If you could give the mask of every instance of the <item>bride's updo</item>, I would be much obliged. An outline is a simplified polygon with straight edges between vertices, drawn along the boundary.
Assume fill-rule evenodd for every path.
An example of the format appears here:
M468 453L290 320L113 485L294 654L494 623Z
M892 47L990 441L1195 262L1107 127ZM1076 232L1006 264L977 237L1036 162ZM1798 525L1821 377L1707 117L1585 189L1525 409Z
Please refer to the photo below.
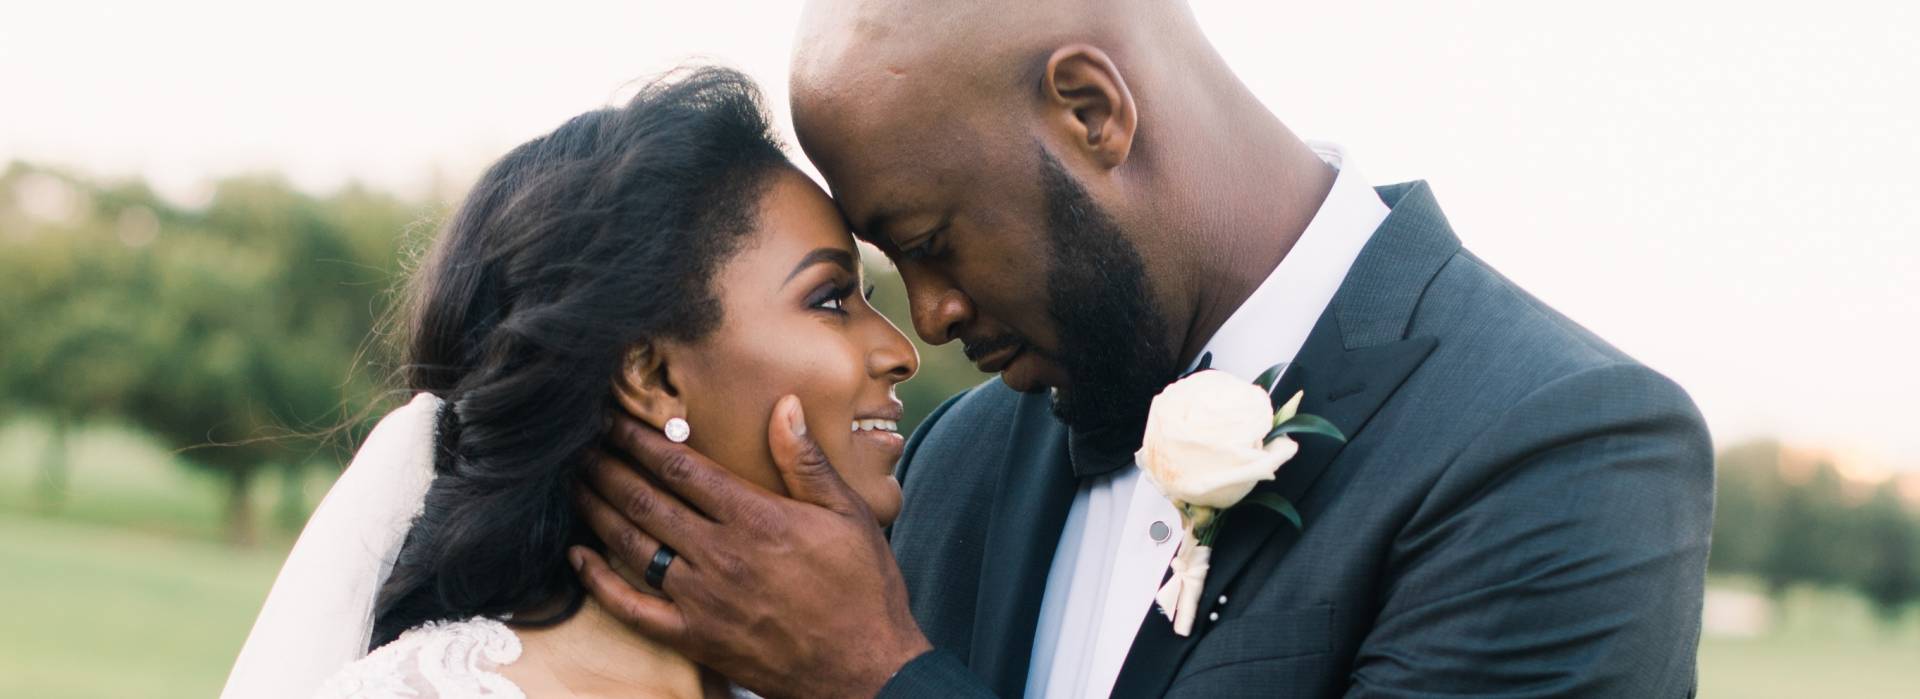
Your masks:
M647 85L626 106L591 111L510 152L485 173L441 232L414 278L405 379L410 389L443 397L433 485L377 603L372 648L423 622L559 608L544 619L515 618L517 624L560 622L577 610L584 593L563 555L570 544L593 542L573 509L570 491L581 469L583 451L602 437L614 406L612 388L629 348L647 338L694 341L719 325L720 308L708 282L753 228L758 200L773 173L789 166L750 79L730 69L702 68L677 73Z

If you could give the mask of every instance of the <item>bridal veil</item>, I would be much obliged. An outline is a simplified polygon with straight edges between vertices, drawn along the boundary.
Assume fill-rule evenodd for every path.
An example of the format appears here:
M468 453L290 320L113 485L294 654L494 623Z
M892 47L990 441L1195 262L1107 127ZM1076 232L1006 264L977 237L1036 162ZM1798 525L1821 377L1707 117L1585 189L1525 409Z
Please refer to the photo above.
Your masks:
M227 699L307 697L341 667L366 655L378 592L390 572L413 519L419 514L433 476L435 427L442 400L424 392L381 419L350 464L312 515L284 564L237 659L221 697Z

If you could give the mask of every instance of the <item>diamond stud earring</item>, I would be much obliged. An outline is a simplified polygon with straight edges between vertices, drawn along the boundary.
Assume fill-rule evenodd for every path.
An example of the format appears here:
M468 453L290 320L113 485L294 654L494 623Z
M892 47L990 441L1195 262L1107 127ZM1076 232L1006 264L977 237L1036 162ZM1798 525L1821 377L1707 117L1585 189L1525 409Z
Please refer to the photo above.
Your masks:
M663 431L666 437L674 443L685 443L690 435L690 426L684 418L675 417L668 420L665 424Z

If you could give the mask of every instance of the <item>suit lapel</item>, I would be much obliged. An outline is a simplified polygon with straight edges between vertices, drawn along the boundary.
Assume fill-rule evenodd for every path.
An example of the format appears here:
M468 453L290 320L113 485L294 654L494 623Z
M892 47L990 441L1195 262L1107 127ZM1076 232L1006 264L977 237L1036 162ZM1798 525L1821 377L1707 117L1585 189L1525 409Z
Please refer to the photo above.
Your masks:
M1078 484L1071 466L1068 431L1051 416L1045 396L1023 399L1014 423L1018 432L1009 442L1012 450L998 486L984 545L969 666L1001 696L1023 695L1037 622L1050 566Z
M1393 211L1363 250L1329 307L1320 316L1295 361L1282 376L1274 395L1276 404L1305 389L1301 411L1326 417L1352 440L1358 438L1372 417L1437 346L1434 337L1404 337L1420 292L1459 247L1422 182L1379 190ZM1234 508L1217 538L1192 637L1179 637L1159 610L1148 609L1115 686L1114 697L1156 697L1164 694L1190 651L1209 629L1208 619L1223 591L1245 572L1247 564L1264 549L1277 548L1279 561L1301 534L1277 515L1259 507ZM1255 492L1276 492L1299 506L1306 527L1311 527L1317 510L1305 499L1312 487L1337 458L1345 445L1329 439L1305 436L1298 454L1280 469L1275 480L1260 485Z
M1437 345L1433 337L1420 337L1379 346L1338 353L1330 363L1319 357L1302 363L1290 381L1282 381L1279 401L1305 388L1301 410L1327 418L1352 439L1364 430L1369 420ZM1297 532L1279 516L1259 506L1232 509L1232 520L1218 535L1200 611L1203 619L1223 590L1243 572L1244 566L1265 546L1291 547ZM1274 481L1261 484L1254 492L1274 492L1305 508L1307 493L1343 450L1344 444L1331 439L1308 436L1300 439L1300 452L1282 468ZM1290 535L1281 539L1273 536L1277 529L1287 529Z
M1300 357L1282 378L1275 398L1282 401L1305 388L1301 411L1325 417L1351 438L1360 434L1372 416L1435 347L1434 338L1422 337L1348 352L1338 347L1338 332L1321 332L1335 323L1324 316ZM1216 541L1193 635L1183 638L1173 633L1171 623L1156 609L1148 610L1115 687L1114 697L1157 697L1164 692L1190 649L1208 630L1208 618L1223 591L1239 577L1253 558L1265 548L1278 547L1282 556L1299 535L1283 518L1261 507L1241 507L1231 510ZM1277 492L1298 505L1345 446L1331 439L1308 436L1300 439L1300 452L1279 470L1275 480L1259 485L1254 492ZM1315 511L1303 506L1300 512L1310 528Z

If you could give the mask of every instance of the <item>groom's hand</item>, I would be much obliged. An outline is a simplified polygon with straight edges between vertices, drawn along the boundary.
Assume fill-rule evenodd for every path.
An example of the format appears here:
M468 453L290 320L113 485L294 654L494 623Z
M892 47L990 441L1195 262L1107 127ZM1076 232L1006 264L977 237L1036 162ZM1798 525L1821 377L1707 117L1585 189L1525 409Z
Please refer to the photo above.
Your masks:
M637 591L592 550L575 546L569 556L593 597L617 618L750 689L768 696L874 696L901 666L932 648L910 616L904 583L890 549L864 502L843 482L806 431L798 400L789 395L777 405L768 431L774 459L792 499L777 496L740 479L721 466L637 421L619 419L610 431L609 446L618 453L593 459L578 500L585 518L613 556L642 571L663 542L678 554L663 578L664 598Z

